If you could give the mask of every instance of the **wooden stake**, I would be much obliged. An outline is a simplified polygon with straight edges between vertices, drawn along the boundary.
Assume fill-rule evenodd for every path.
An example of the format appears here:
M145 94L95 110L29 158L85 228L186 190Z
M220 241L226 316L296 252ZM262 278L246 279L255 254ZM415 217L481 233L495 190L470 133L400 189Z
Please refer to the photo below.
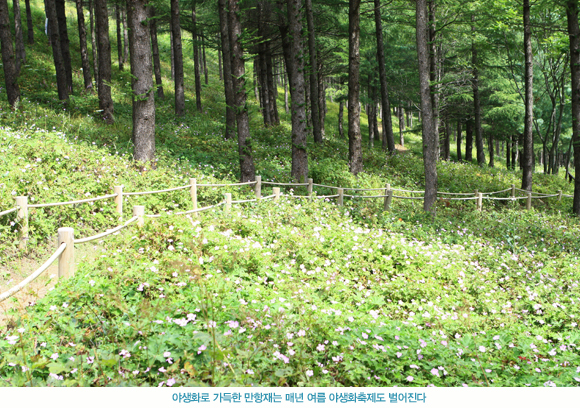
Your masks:
M279 201L280 195L280 187L273 187L273 191L275 198L274 196L274 201Z
M119 186L114 186L114 194L117 194L116 198L115 196L116 211L119 215L122 220L123 214L123 185Z
M515 196L515 184L511 184L511 197L514 198Z
M197 183L195 178L191 178L189 179L190 189L190 194L192 202L192 209L194 209L194 210L198 208L197 195ZM196 215L197 217L197 213L193 213L195 217Z
M482 202L483 194L481 193L477 193L477 201L476 199L477 205L477 211L482 211Z
M308 182L307 191L308 196L312 196L313 190L313 180L312 178L308 178Z
M133 216L134 216L138 217L137 222L137 226L139 227L143 227L144 225L144 217L145 207L141 205L136 205L134 206L133 207Z
M225 208L226 215L227 214L229 214L231 210L231 193L226 193L224 194L226 203Z
M389 183L386 184L385 193L386 197L384 199L384 211L389 211L392 200L393 190L392 192L391 187Z
M74 276L74 229L69 227L58 228L58 245L59 247L62 243L66 243L66 247L60 256L59 260L58 269L58 273L59 279L66 278Z
M338 204L339 206L343 206L344 198L344 189L342 188L338 188L338 200L337 198Z
M255 181L256 181L255 188L255 194L257 200L261 199L261 176L256 176Z
M532 204L532 193L530 192L527 193L526 208L527 210L531 210Z

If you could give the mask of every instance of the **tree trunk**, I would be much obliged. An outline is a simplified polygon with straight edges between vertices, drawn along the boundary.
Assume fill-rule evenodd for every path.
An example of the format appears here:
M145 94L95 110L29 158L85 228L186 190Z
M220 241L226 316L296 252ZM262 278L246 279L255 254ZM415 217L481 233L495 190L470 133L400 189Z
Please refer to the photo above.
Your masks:
M69 95L67 83L67 78L62 55L61 50L61 43L59 39L59 30L55 2L54 0L45 0L45 8L47 15L50 34L50 42L52 47L54 64L55 65L57 84L58 96L60 100L67 100Z
M153 160L155 153L155 113L154 90L152 74L152 65L150 35L147 6L148 0L127 0L127 16L129 31L129 44L131 60L131 66L133 97L133 125L132 134L134 146L134 160L144 162Z
M494 143L493 132L489 132L488 144L489 156L489 162L488 166L490 167L494 167Z
M86 37L86 30L84 18L84 12L82 4L82 0L75 0L76 4L79 39L80 50L82 67L83 72L84 86L85 90L92 91L92 81L89 58L88 53Z
M33 27L31 10L30 5L30 0L25 0L26 13L27 17L27 24L28 44L31 44L30 45L34 44L34 31Z
M174 67L175 71L175 77L174 84L175 92L175 114L178 116L183 116L185 112L184 85L183 57L182 50L180 18L179 1L177 0L171 0L171 25L173 40Z
M485 156L481 120L481 110L480 103L479 84L478 61L477 49L473 40L472 41L472 69L473 71L472 84L474 107L474 116L475 122L474 124L477 160L478 165L481 166L485 165ZM472 14L472 32L475 32L475 27L473 23L476 19Z
M310 101L312 115L313 133L315 143L322 143L322 136L320 116L319 95L318 68L314 21L313 15L312 0L305 0L306 16L308 31L308 45L310 57Z
M339 103L338 122L338 128L339 138L342 139L344 138L343 121L344 102L341 100Z
M164 93L162 81L160 61L158 42L157 33L157 24L156 11L154 6L150 4L149 8L150 16L150 22L149 24L151 41L152 45L152 53L155 79L157 90L157 97L160 99L164 99Z
M437 5L436 0L428 0L428 18L429 24L428 29L430 52L429 54L431 90L431 101L433 113L433 122L435 138L438 143L440 138L439 119L440 112L439 111L440 87L439 83L440 79L439 70L439 66L437 45L436 16L436 11ZM435 153L438 155L439 151L438 148Z
M523 0L524 45L525 63L525 108L524 129L523 150L522 165L523 163L522 185L521 190L532 191L533 159L533 62L531 38L530 13L530 7L529 0Z
M98 80L99 76L98 63L98 50L97 43L96 24L94 23L95 7L93 0L89 0L90 29L91 33L91 41L93 64L93 70L96 84L98 90Z
M249 126L249 120L246 100L244 55L240 38L242 34L242 29L239 17L240 12L239 7L238 0L228 0L229 7L228 18L229 38L231 47L232 61L232 74L234 83L235 103L238 138L238 147L240 167L240 182L255 181L255 170L252 153L252 149Z
M55 0L56 9L56 13L58 21L58 35L60 43L60 47L66 76L67 92L71 95L73 92L72 67L71 61L70 48L70 42L68 37L67 22L65 8L65 0Z
M285 68L283 76L284 76L284 95L285 109L285 113L288 114L289 112L289 100L288 96L289 96L288 88L288 84L289 80L288 71L285 64Z
M462 130L461 121L457 119L457 133L456 142L457 158L458 162L462 162L462 152L461 148L462 140Z
M170 20L170 48L171 68L171 77L174 82L175 80L175 57L174 48L173 33L171 19Z
M437 170L436 166L437 162L438 139L435 130L434 113L431 102L429 51L428 43L429 39L427 8L426 0L416 0L416 26L417 52L419 64L419 74L422 118L423 159L424 163L425 181L424 211L435 211L434 207L437 197Z
M467 118L469 119L466 122L466 137L465 156L465 160L468 162L472 162L473 158L472 156L473 144L473 123L471 118Z
M15 56L16 70L18 75L20 72L21 64L26 64L26 55L23 35L21 15L20 4L20 0L13 0L13 7L15 30Z
M381 96L382 120L382 128L383 132L382 141L382 146L383 150L387 150L391 153L395 151L395 147L394 136L392 128L392 122L390 112L390 105L388 93L388 86L386 76L383 33L380 6L380 0L374 0L374 12L376 32L377 48L377 56L379 67L380 90Z
M224 86L224 91L226 104L225 127L224 139L231 139L235 137L236 129L236 115L234 110L235 98L233 87L233 80L231 68L231 48L229 39L228 22L227 0L218 0L218 8L220 23L220 27L221 45L223 56Z
M15 64L15 59L12 46L12 39L9 16L7 0L0 0L0 44L5 82L6 90L9 104L14 108L20 99L20 92L18 82L17 83L18 76Z
M324 139L325 133L325 120L327 112L326 95L326 85L324 76L322 75L322 71L321 66L319 61L319 68L317 72L318 80L319 98L320 120L321 134Z
M216 41L216 42L218 46L217 50L218 58L218 68L219 80L223 82L223 75L222 56L221 41L218 34Z
M120 7L118 3L115 6L116 29L117 43L117 49L118 59L119 71L123 71L124 67L123 50L122 31L121 24L121 14L119 10ZM128 0L126 1L130 2L133 0Z
M288 26L280 25L280 30L288 75L289 87L291 95L292 152L292 178L301 182L306 182L308 175L308 159L306 145L307 130L306 127L306 111L305 104L306 100L305 95L306 91L304 73L304 52L301 34L303 29L302 24L302 0L287 0Z
M123 26L123 34L124 38L123 45L124 43L123 59L124 63L130 63L129 52L129 41L128 32L127 19L127 15L126 6L125 8L121 8L121 18Z
M199 47L198 44L197 25L196 6L197 0L194 0L192 10L192 21L193 25L192 36L194 67L195 86L196 100L196 107L198 112L202 113L201 88L200 65Z
M208 85L208 72L206 56L205 40L205 36L203 30L201 35L202 39L202 49L203 65L204 75L205 85Z
M511 162L511 155L512 141L512 137L510 134L506 143L506 169L511 170L512 167Z
M363 170L362 149L362 144L360 126L360 107L359 103L360 85L360 55L359 51L360 43L360 4L361 0L349 0L349 64L348 71L349 75L348 90L348 125L349 147L349 158L350 172L356 175Z
M573 144L574 154L574 165L576 172L574 187L573 209L573 213L580 216L580 175L578 171L580 168L580 31L578 17L578 2L575 0L567 0L566 6L567 22L570 45L570 66L571 72L572 102L572 137L571 144Z
M113 109L114 110L110 84L111 80L111 50L109 38L109 27L107 5L106 0L95 0L95 7L96 23L98 27L98 57L99 73L98 88L99 106L102 111L102 116L105 122L109 124L114 123Z
M266 25L264 18L264 9L265 5L263 1L259 1L257 4L257 8L256 12L258 20L258 53L257 57L254 61L255 71L256 76L259 87L260 105L262 109L262 114L265 127L271 126L272 122L270 105L269 88L267 78L267 67L265 54L266 54L265 50L266 32L265 34Z
M448 118L444 118L445 130L444 128L445 135L444 133L443 150L442 159L448 161L450 160L450 150L451 134L451 130Z
M277 107L277 87L275 83L274 78L272 62L272 55L270 47L270 42L268 41L265 45L266 76L266 80L268 87L269 92L268 92L270 112L270 117L272 125L279 125L280 121L278 112Z

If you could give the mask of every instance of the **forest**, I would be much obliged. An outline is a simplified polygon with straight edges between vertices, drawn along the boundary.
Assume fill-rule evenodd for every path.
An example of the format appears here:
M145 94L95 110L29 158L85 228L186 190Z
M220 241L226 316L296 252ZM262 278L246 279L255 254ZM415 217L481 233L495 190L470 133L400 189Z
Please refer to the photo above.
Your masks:
M1 87L0 92L0 380L1 386L577 386L580 382L579 333L580 180L574 170L580 167L580 36L578 0L511 0L347 0L87 0L0 0ZM70 242L61 241L61 231L71 230Z

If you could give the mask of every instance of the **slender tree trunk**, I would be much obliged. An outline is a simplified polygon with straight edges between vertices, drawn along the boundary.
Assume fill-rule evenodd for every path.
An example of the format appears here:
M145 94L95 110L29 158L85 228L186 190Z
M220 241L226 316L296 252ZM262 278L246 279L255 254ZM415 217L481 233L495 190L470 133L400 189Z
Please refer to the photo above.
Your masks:
M17 81L18 75L15 64L15 58L13 53L11 32L7 0L0 0L0 44L6 90L9 104L13 107L16 106L20 98L20 93L19 86Z
M269 92L268 92L270 112L270 117L272 125L279 125L280 121L277 106L277 87L275 83L274 78L272 62L272 57L269 40L265 45L266 76L266 80L268 87Z
M322 137L324 138L325 134L325 120L327 112L326 95L326 83L325 79L323 75L322 66L319 61L319 65L317 73L319 85L318 84L319 94L319 98L320 120L320 124Z
M175 80L175 54L174 49L173 32L171 20L170 21L170 43L171 73L171 77L174 82Z
M124 63L130 63L129 48L129 38L128 34L127 15L126 6L125 8L121 8L121 18L123 29L124 42L123 40L124 49L123 54L124 54L123 59Z
M289 100L288 96L289 96L288 88L289 76L288 69L285 62L284 63L284 71L283 75L284 85L284 91L285 113L288 114L289 112Z
M158 43L157 32L157 24L156 11L154 6L150 4L149 8L150 16L150 20L149 24L151 41L152 45L152 53L155 79L157 90L157 98L164 99L164 93L162 81L160 60Z
M96 23L98 27L98 51L99 73L98 88L99 106L102 111L102 116L105 122L109 124L115 123L113 113L114 110L110 84L111 80L111 50L109 36L109 26L107 4L106 0L95 0L95 5Z
M13 0L13 7L15 31L15 59L17 74L21 73L20 72L21 64L26 64L26 55L23 35L21 15L20 4L20 0Z
M435 131L435 124L434 111L432 105L430 82L429 48L428 45L429 38L427 4L426 0L416 0L416 26L417 48L419 67L420 93L421 99L423 152L423 156L425 175L425 184L424 207L424 211L434 211L437 197L437 160L438 140Z
M488 144L489 154L489 167L494 167L494 141L493 132L489 132Z
M306 16L308 31L308 45L310 57L310 89L311 99L310 97L312 115L313 133L315 143L322 143L322 135L320 117L319 94L318 71L317 53L316 46L314 20L313 13L312 0L305 0Z
M572 102L572 137L571 144L574 150L575 184L573 203L573 213L580 216L580 175L578 171L580 168L580 31L578 17L578 2L575 0L567 0L566 7L568 32L570 44L570 66L571 72ZM566 166L567 171L568 173L568 166Z
M349 75L348 90L348 124L349 146L349 158L350 172L356 175L363 170L362 149L362 144L360 126L360 107L359 103L360 85L360 55L359 51L360 43L360 4L361 0L349 0L349 64L348 71Z
M471 163L473 159L472 155L473 145L473 125L472 118L468 118L466 122L466 137L465 156L465 160L470 163Z
M173 48L174 60L175 78L174 82L175 88L175 114L178 116L183 116L185 112L184 85L183 56L182 51L181 32L180 19L179 0L171 0L171 26L173 37Z
M82 67L83 72L84 86L85 90L88 90L92 92L92 81L89 58L88 53L86 37L86 30L84 18L84 12L82 4L82 0L75 0L76 4L79 39L80 50Z
M512 137L510 134L506 143L506 168L509 170L511 170L512 166L511 165L511 153L512 141Z
M202 49L203 65L204 75L205 85L208 85L208 72L206 56L205 37L203 30L201 35L202 39Z
M31 44L30 45L34 44L34 31L33 27L31 9L30 4L30 0L25 0L26 13L27 17L27 24L28 44Z
M55 0L57 18L58 20L58 28L59 32L58 35L60 43L60 47L66 75L67 91L69 94L73 94L72 66L69 46L70 42L68 37L67 22L65 8L65 0Z
M457 145L456 146L457 154L457 158L458 162L462 162L462 152L461 148L462 140L462 130L461 121L457 119L457 136L456 141Z
M218 35L216 38L216 42L218 45L217 51L218 57L218 66L219 80L223 82L223 72L222 61L222 57L221 40Z
M485 165L485 156L481 120L481 113L480 100L479 85L478 58L477 49L473 40L472 41L472 67L473 73L472 80L472 84L474 107L474 118L475 136L477 160L478 165L482 166ZM473 24L475 17L472 15L472 32L476 31Z
M529 191L532 191L533 159L533 61L531 39L530 10L529 0L523 0L524 45L525 63L525 108L524 129L523 152L522 165L523 163L522 185L521 189Z
M344 101L341 100L339 103L338 122L338 128L339 138L342 139L344 138L343 121Z
M255 170L252 153L252 145L250 136L248 112L246 102L247 97L245 87L245 71L243 50L240 40L242 33L242 29L239 17L240 12L238 0L228 0L229 8L228 16L229 38L231 47L232 61L232 72L234 84L236 114L238 138L238 147L240 167L240 182L255 181Z
M195 88L196 96L196 107L198 112L202 113L201 88L200 65L199 48L198 44L197 25L196 6L197 0L194 0L192 10L192 19L193 25L192 36L194 63Z
M58 96L60 100L67 100L69 95L67 83L67 78L63 59L61 51L61 43L59 39L59 29L55 1L53 0L45 0L45 8L47 15L50 34L50 42L52 47L54 64L55 65L57 84Z
M436 12L437 4L436 0L428 0L428 19L429 23L428 30L430 51L429 55L431 90L431 101L433 112L433 118L435 137L438 143L440 138L439 119L440 114L439 110L440 88L439 82L440 78L439 73L439 66L437 44L438 37L436 29ZM439 151L437 149L436 154L438 155Z
M220 23L221 46L223 54L224 86L224 90L226 105L225 139L231 139L235 137L236 129L236 115L234 110L235 98L233 87L233 80L231 68L231 50L229 37L228 20L228 8L227 0L218 0L218 8Z
M117 49L118 59L119 71L123 71L124 67L123 52L123 47L121 21L121 14L119 10L120 7L118 3L115 6L116 29L117 39ZM129 2L133 0L127 0Z
M147 5L148 0L127 0L127 17L129 29L129 44L131 59L131 66L133 97L133 125L132 134L134 146L134 160L144 162L153 160L155 155L155 109L150 36Z
M255 70L257 81L259 85L260 105L262 109L262 114L265 127L271 126L272 120L270 115L271 111L270 106L269 89L267 79L267 70L265 54L265 50L266 32L265 34L266 25L264 21L264 9L265 5L263 1L258 1L256 13L258 18L258 53L257 57L254 61Z
M381 96L382 120L383 137L382 138L382 146L383 150L387 150L391 153L395 151L395 145L390 112L390 105L388 93L388 86L386 76L386 71L384 51L384 45L382 24L380 8L380 0L374 0L374 12L376 32L377 42L377 57L379 65L380 90Z
M444 120L444 124L445 126L444 133L445 131L444 138L443 154L442 156L443 160L449 161L450 159L450 150L451 134L451 130L449 122L449 121L445 116ZM401 122L402 120L402 114L401 116Z
M90 23L91 39L91 43L93 63L93 70L96 84L98 90L98 80L99 76L98 65L98 53L96 28L96 24L94 24L94 18L95 12L94 14L95 9L94 0L89 0L89 9Z

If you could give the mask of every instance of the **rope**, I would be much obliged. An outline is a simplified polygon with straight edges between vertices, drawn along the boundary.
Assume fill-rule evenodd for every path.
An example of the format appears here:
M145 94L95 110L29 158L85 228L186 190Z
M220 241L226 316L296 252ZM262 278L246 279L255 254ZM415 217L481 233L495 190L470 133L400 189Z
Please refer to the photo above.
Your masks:
M337 189L339 187L325 185L319 184L314 184L314 183L311 185L325 188Z
M256 199L248 199L246 200L240 200L232 201L231 204L245 203L250 202L255 202L258 200Z
M92 198L74 201L62 202L53 203L37 204L33 204L27 206L30 208L38 208L56 206L69 205L83 203L92 202L106 199L115 197L118 195L116 194L110 194L112 195L107 195L99 197Z
M168 215L184 215L193 213L200 212L223 205L225 205L225 201L215 205L199 208L197 209L174 213L168 212L164 214L151 214L145 215L146 217L151 218L158 218L165 214Z
M9 214L18 210L18 207L17 207L1 212L0 211L0 216L3 216Z
M531 197L534 199L538 199L545 198L556 197L560 195L558 194L553 194L551 195L534 196Z
M562 198L563 197L573 198L573 195L562 194Z
M346 190L355 191L373 191L384 190L387 188L383 187L381 188L344 188L345 192Z
M413 197L401 196L397 196L393 195L392 197L394 198L405 199L411 199L422 200L425 198L423 197Z
M256 184L256 181L252 181L248 182L239 183L225 184L197 184L197 186L206 187L218 187L237 186L241 186L245 185Z
M96 235L84 238L79 239L75 239L74 242L76 244L84 243L92 241L112 234L117 232L124 228L138 219L139 218L135 216L129 220L124 224L117 227L109 231L104 232Z
M485 197L485 196L481 198L483 199L490 200L501 200L499 201L516 200L527 199L527 197L509 197L505 198L495 197Z
M472 193L460 193L442 192L438 191L437 194L446 195L453 195L470 196L474 194Z
M381 198L388 197L385 195L367 196L359 195L344 195L344 197L357 198Z
M424 191L416 191L400 189L392 189L393 191L397 191L410 193L423 194L426 192Z
M334 195L320 196L315 196L312 198L317 198L321 199L326 198L334 198L339 197L339 194Z
M175 191L185 189L191 187L191 185L185 185L187 186L182 186L168 189L152 191L136 192L123 192L124 197L125 196L132 196L143 195L161 193Z
M481 194L488 195L502 193L504 192L511 191L511 188L507 188L509 189L506 189L498 191L486 193L483 193Z
M262 197L262 200L270 199L275 197L275 195L269 195L271 196ZM291 196L287 196L285 197L289 197Z
M268 182L262 181L262 184L272 185L291 186L307 186L310 184L308 183L284 183L272 182Z
M441 200L453 200L462 201L471 200L475 200L479 197L464 197L446 198L439 197L436 199ZM484 198L486 197L481 197Z
M4 293L0 294L0 303L13 295L18 292L28 284L34 280L48 268L62 253L65 249L67 245L66 243L62 243L53 255L33 273L24 280Z

